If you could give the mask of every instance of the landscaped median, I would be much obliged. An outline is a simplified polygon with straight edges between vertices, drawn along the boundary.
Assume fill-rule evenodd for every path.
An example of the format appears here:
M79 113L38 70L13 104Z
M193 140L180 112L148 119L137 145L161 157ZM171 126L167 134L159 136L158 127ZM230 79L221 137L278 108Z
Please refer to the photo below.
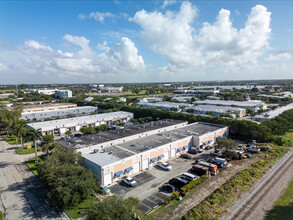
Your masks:
M188 220L197 219L218 219L222 216L228 212L228 208L231 207L243 192L248 190L259 178L263 176L268 169L280 158L288 151L288 147L277 146L273 146L271 150L261 159L253 164L249 167L243 170L238 173L228 181L221 187L214 192L206 199L201 202L197 205L185 215L184 214L184 219L190 219Z
M35 153L35 150L33 146L24 146L23 150L21 147L16 149L16 151L15 149L16 153L20 155L29 154ZM39 147L38 146L37 151L41 151L42 149L43 148Z

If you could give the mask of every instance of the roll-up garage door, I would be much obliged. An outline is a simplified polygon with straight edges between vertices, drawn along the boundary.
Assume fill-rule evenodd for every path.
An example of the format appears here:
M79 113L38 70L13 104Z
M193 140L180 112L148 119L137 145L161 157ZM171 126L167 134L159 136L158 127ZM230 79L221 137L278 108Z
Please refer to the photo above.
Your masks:
M143 160L143 165L142 163L143 167L142 166L143 170L150 168L149 167L149 163L148 159L144 159L146 160Z
M140 162L136 162L138 163L133 164L133 169L134 167L133 172L134 173L138 173L140 170Z
M62 134L66 132L66 128L60 128L60 133Z
M176 149L171 149L171 157L175 157L176 153Z
M104 177L104 185L108 185L112 183L112 173L108 173L110 174L105 174Z
M164 159L165 161L168 160L169 156L169 152L167 151L165 151L164 154Z

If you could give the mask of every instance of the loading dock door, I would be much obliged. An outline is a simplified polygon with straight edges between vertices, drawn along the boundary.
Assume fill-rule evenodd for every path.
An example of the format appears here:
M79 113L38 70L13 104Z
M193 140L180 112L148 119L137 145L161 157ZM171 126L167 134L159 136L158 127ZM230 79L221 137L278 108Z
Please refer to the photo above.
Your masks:
M105 174L104 177L104 184L105 186L111 184L112 182L112 173L108 173L110 174Z
M138 173L140 170L140 162L136 162L138 163L133 164L133 169L134 167L133 172L134 173Z
M174 157L175 157L176 153L176 149L171 149L171 158Z
M149 164L148 159L144 159L146 160L143 160L143 165L142 163L143 167L143 170L145 170L149 168Z
M170 152L166 151L164 153L164 160L167 161L169 157L169 153Z

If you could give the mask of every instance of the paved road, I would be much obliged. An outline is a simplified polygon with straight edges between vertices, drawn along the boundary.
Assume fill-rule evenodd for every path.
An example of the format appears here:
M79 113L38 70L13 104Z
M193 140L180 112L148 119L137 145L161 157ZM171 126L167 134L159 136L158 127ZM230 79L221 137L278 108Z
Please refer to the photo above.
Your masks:
M15 153L15 147L10 145L1 139L0 142L0 209L4 215L4 219L10 220L27 219L66 219L50 201L47 197L43 187L28 169L20 156Z

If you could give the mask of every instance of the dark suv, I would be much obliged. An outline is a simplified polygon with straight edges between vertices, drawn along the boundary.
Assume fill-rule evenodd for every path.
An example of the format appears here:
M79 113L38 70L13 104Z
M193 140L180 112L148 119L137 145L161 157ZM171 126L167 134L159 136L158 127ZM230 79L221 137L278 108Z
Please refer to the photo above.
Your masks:
M169 184L170 184L176 187L180 188L186 185L187 183L188 185L188 181L178 177L174 177L176 178L171 178L173 179L169 180Z

